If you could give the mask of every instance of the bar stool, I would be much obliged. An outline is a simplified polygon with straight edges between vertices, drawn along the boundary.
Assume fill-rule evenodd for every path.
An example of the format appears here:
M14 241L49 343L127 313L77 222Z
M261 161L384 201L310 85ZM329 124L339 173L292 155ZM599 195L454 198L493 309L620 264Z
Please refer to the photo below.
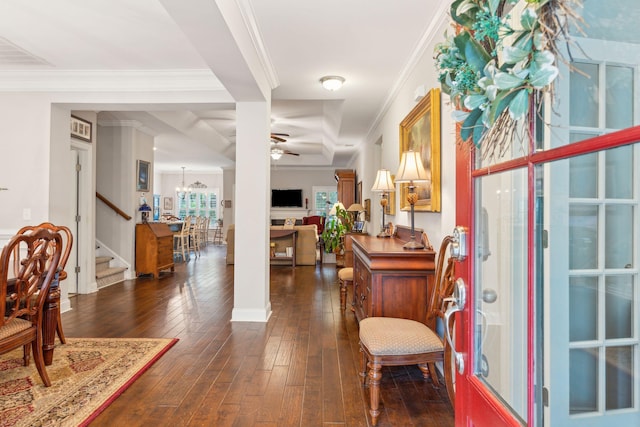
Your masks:
M343 312L346 308L346 304L347 286L349 285L353 286L353 267L346 267L338 270L338 275L340 286L340 307Z

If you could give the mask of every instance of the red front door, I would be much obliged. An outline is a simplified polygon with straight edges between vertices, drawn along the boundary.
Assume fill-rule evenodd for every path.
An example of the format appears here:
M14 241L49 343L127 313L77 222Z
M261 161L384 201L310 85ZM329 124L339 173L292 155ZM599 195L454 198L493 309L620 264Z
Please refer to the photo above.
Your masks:
M530 418L528 401L533 397L530 388L533 358L530 350L528 329L529 321L528 266L529 252L528 209L529 166L524 160L488 172L482 168L474 169L474 153L462 144L457 145L456 224L468 230L468 257L457 266L458 276L464 280L467 296L464 310L456 316L457 351L461 354L456 383L456 426L521 426Z

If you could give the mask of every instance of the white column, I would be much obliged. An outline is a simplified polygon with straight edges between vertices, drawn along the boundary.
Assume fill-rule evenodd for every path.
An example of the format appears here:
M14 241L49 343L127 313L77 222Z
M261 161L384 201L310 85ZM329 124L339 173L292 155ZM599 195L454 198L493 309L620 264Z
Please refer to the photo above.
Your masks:
M266 102L238 102L236 106L237 121L236 158L235 231L234 301L234 307L232 313L232 321L255 321L266 322L271 314L271 308L269 290L269 263L268 259L269 233L270 147L268 138L270 127L270 104Z

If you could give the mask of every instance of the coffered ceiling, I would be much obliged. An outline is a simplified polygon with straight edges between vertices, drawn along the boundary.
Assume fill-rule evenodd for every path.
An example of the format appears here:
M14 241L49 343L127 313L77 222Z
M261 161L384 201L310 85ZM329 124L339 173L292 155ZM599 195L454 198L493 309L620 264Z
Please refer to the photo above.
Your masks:
M64 0L3 0L0 4L0 90L25 91L55 91L75 94L68 102L73 109L99 111L99 125L133 124L156 137L155 167L159 170L180 171L181 165L194 172L233 167L235 156L235 101L250 98L264 81L272 90L272 132L289 134L283 148L301 154L297 156L286 155L276 162L280 166L345 167L360 145L364 143L417 56L422 55L422 43L429 35L433 19L447 5L441 0L404 0L374 2L366 0L325 0L321 2L290 0ZM341 75L347 80L340 91L330 92L323 89L318 80L325 75ZM105 92L119 95L107 103ZM268 135L256 144L270 144Z

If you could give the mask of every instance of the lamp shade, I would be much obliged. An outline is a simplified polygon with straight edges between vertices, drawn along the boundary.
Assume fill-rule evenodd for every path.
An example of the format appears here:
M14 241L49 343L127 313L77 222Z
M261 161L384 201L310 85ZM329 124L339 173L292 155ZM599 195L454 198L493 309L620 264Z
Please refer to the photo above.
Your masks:
M377 170L377 175L373 186L371 191L376 192L391 192L395 191L395 187L392 181L390 171L385 169Z
M428 181L428 177L423 165L423 163L419 152L411 151L411 150L403 153L396 177L396 182L407 182Z
M330 216L334 216L337 214L337 210L338 206L341 210L345 210L344 205L340 202L338 202L334 204L329 213Z
M350 205L348 209L346 210L349 212L361 212L365 211L364 207L360 204L359 203L355 203L351 205Z

